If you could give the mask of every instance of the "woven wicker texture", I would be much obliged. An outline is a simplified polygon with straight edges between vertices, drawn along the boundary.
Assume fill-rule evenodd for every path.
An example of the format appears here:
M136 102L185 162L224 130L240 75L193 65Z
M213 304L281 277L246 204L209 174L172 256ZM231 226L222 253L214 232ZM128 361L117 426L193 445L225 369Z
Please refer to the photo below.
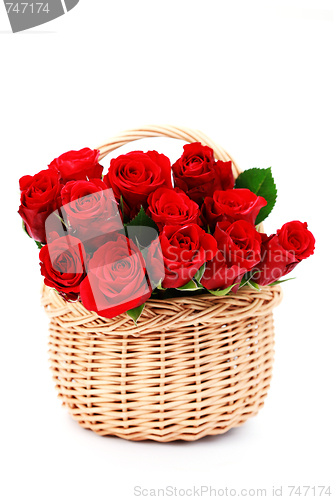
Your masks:
M60 398L72 416L82 426L102 435L113 435L132 440L152 439L158 441L195 440L207 435L220 434L242 424L262 407L269 387L272 372L274 335L272 310L280 303L282 296L280 286L266 287L259 291L244 287L238 293L225 297L217 297L209 294L162 300L149 300L136 327L126 313L112 319L103 318L88 310L79 302L73 303L65 302L57 292L43 285L42 290L42 303L50 320L50 359L53 378ZM226 160L232 157L200 132L168 126L164 127L147 127L122 133L100 148L102 157L123 144L143 137L166 136L185 140L189 142L201 141L214 149L216 158ZM240 171L238 166L233 162L236 176Z

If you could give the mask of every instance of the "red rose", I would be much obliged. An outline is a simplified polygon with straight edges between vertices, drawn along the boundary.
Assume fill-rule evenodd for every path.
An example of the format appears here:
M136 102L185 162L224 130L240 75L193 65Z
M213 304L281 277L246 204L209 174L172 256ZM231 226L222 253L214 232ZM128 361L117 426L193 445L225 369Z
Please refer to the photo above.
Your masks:
M61 192L61 196L63 205L63 210L66 214L66 219L72 233L83 242L88 244L93 248L100 246L110 239L110 233L122 229L123 225L120 216L117 203L112 197L112 190L108 189L104 182L98 179L92 179L89 181L84 180L68 182L63 188Z
M34 176L26 175L19 180L21 193L21 203L18 212L24 221L27 232L33 239L42 243L46 243L45 225L45 221L48 216L60 206L60 193L62 186L59 179L59 174L50 170L43 170Z
M145 302L151 295L151 290L147 282L145 275L145 265L141 254L137 247L127 238L123 235L119 235L116 241L109 241L98 249L93 255L88 266L88 274L81 284L80 291L82 303L89 310L95 311L100 315L108 318L112 318L131 309L139 306Z
M148 200L148 215L155 221L161 231L164 225L183 225L186 223L198 223L199 206L190 199L183 191L177 188L174 189L170 188L162 187L149 195Z
M200 283L207 289L211 290L218 289L222 290L234 284L235 286L230 290L234 293L236 293L238 289L243 276L247 272L247 268L242 268L237 265L228 263L221 250L218 250L216 256L210 261L206 263L206 267Z
M262 207L267 206L267 201L262 197L256 195L248 189L232 189L224 191L220 190L215 192L212 198L207 196L202 207L202 212L203 218L207 223L211 230L215 228L216 223L219 221L228 220L232 222L236 220L245 220L254 226L258 214Z
M147 210L147 199L150 193L162 186L172 188L170 160L166 156L155 151L149 151L145 153L141 151L135 151L120 156L115 159L112 159L108 173L104 176L104 180L107 185L112 188L118 201L123 197L124 209L127 216L134 216L139 210L142 205Z
M227 221L217 223L216 229L214 234L218 247L222 252L229 266L234 264L248 271L261 261L261 235L255 229L253 225L248 222L241 220L231 223Z
M198 142L185 145L183 154L172 167L174 178L175 186L180 188L193 200L201 206L203 199L207 196L212 196L215 190L230 189L234 188L234 177L232 171L232 162L215 161L213 150L209 147Z
M149 246L146 258L146 267L147 271L151 284L152 288L156 288L156 287L163 279L165 275L164 266L163 256L162 252L159 238L153 240Z
M254 269L261 272L254 275L252 279L261 286L268 285L279 279L292 271L300 261L308 257L314 253L315 244L315 240L312 234L307 228L307 223L302 223L299 221L293 221L283 225L281 229L277 231L277 234L269 237L266 235L262 235L262 258L260 264Z
M305 259L314 253L315 243L315 239L313 235L307 228L307 223L303 223L299 221L292 221L283 225L281 229L276 232L279 238L279 241L285 250L295 255L295 256L299 261Z
M216 241L213 236L208 234L196 224L189 224L182 227L174 226L165 226L160 237L161 247L164 259L165 273L165 277L161 285L165 288L177 288L182 286L189 282L204 263L214 257L217 251L217 246Z
M103 167L98 162L100 152L97 150L92 150L88 148L84 148L79 151L70 151L53 160L49 166L50 169L60 172L62 180L65 182L72 180L83 180L102 177Z
M252 280L261 286L268 285L279 279L293 270L299 262L294 255L285 250L279 241L279 237L276 235L271 235L269 238L266 234L262 234L262 256L260 264L255 267L253 271L259 271L252 276Z
M40 250L39 254L41 273L44 277L44 283L48 286L54 288L64 296L68 300L77 300L80 288L80 284L85 276L85 263L87 259L85 251L83 246L79 239L69 235L57 239L46 245Z

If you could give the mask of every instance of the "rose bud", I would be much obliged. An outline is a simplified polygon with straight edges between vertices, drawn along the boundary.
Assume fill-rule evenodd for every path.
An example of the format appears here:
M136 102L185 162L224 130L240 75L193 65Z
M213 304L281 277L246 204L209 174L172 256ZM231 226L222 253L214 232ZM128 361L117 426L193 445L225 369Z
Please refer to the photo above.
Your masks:
M88 148L84 148L78 151L70 151L61 155L50 163L49 168L50 169L60 173L62 181L65 182L73 180L85 180L95 178L101 179L103 170L103 167L98 162L100 152L97 150L92 150Z
M142 256L136 245L123 235L119 235L117 240L108 242L96 250L89 262L88 267L88 274L81 284L80 291L82 303L89 310L97 312L100 315L108 318L112 318L141 305L151 296L151 289L147 282L146 275L145 264Z
M46 245L40 250L39 254L41 273L44 277L44 284L57 290L62 296L68 300L77 300L81 283L85 276L85 266L87 258L84 248L80 240L72 236L68 235L57 239Z
M60 193L63 186L60 182L59 174L50 170L43 170L33 176L26 175L20 179L21 203L18 212L24 221L27 232L33 239L42 243L46 243L45 222L48 216L53 212L58 209L61 204Z
M254 269L259 272L253 276L252 280L261 286L268 285L278 280L292 271L300 261L308 257L314 253L315 240L312 234L307 228L307 223L302 223L298 221L293 221L285 224L277 233L270 236L262 234L262 256L260 264Z
M278 234L280 244L282 245L284 249L295 255L298 260L303 260L307 258L314 253L315 245L315 239L312 233L307 229L308 225L299 221L292 221L283 225L280 230L277 231L277 236Z
M217 251L217 244L215 238L207 233L196 224L189 224L182 227L174 226L164 226L163 232L160 236L160 242L164 260L165 272L165 277L162 283L163 288L177 288L182 286L189 282L204 263L214 257Z
M173 189L171 188L162 187L149 195L148 200L148 209L147 213L156 223L159 229L162 230L164 225L169 225L180 226L189 223L198 223L199 211L198 205L189 198L183 191L178 188Z
M147 199L150 194L162 186L172 188L171 173L171 166L170 161L166 156L155 151L149 151L145 153L141 151L134 151L111 160L110 169L103 179L107 186L113 189L117 201L119 201L122 195L125 215L134 217L142 205L146 211L148 206Z
M175 186L181 189L193 200L200 206L206 196L213 196L214 190L231 189L234 187L234 178L232 170L232 162L215 161L213 149L198 142L185 145L183 154L172 167L174 178Z

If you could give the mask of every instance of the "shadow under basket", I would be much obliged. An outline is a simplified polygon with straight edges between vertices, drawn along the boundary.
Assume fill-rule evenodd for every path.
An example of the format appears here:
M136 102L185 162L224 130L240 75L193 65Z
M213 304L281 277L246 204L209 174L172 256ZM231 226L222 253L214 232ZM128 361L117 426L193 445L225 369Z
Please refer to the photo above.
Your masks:
M272 373L274 336L272 309L281 302L281 288L277 286L264 287L259 291L244 287L233 295L218 297L208 294L163 300L149 300L136 327L126 313L112 319L103 318L88 310L80 302L66 303L57 292L43 285L42 302L50 319L50 358L52 374L60 398L72 416L81 426L102 435L112 435L131 440L149 439L163 442L181 439L191 441L209 435L220 434L241 425L249 418L257 414L263 404L269 388Z

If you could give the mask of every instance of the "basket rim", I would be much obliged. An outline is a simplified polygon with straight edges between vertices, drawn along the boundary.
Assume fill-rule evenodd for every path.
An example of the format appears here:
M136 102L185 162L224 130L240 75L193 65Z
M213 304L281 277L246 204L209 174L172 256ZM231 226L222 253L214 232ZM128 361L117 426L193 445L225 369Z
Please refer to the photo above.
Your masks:
M247 289L228 296L220 297L209 294L203 294L194 298L190 296L159 300L148 299L146 305L136 324L125 312L113 318L106 318L86 309L80 301L72 302L67 302L53 289L42 283L41 293L42 297L42 306L52 322L64 329L77 334L87 334L123 337L128 336L134 337L164 333L184 327L195 328L202 324L234 323L246 317L263 316L279 305L282 299L282 290L280 285L264 287L260 290Z
M220 296L212 294L207 290L203 293L195 295L196 294L190 291L188 295L178 296L180 297L163 298L159 299L150 297L145 303L146 306L151 303L174 303L181 304L188 301L193 301L194 298L197 301L201 299L204 301L208 298L210 300L236 299L244 295L256 297L256 296L265 294L266 295L269 290L274 290L282 295L282 287L279 284L275 285L270 285L262 286L259 290L255 290L249 287L240 288L236 293L229 293L228 295ZM60 293L54 288L47 286L42 280L41 287L41 294L44 294L44 288L57 294L62 301L66 304L68 303L73 304L80 304L88 311L80 300L72 301L66 301L62 298ZM96 313L99 317L106 319L111 319L99 315ZM193 293L193 295L189 294Z

